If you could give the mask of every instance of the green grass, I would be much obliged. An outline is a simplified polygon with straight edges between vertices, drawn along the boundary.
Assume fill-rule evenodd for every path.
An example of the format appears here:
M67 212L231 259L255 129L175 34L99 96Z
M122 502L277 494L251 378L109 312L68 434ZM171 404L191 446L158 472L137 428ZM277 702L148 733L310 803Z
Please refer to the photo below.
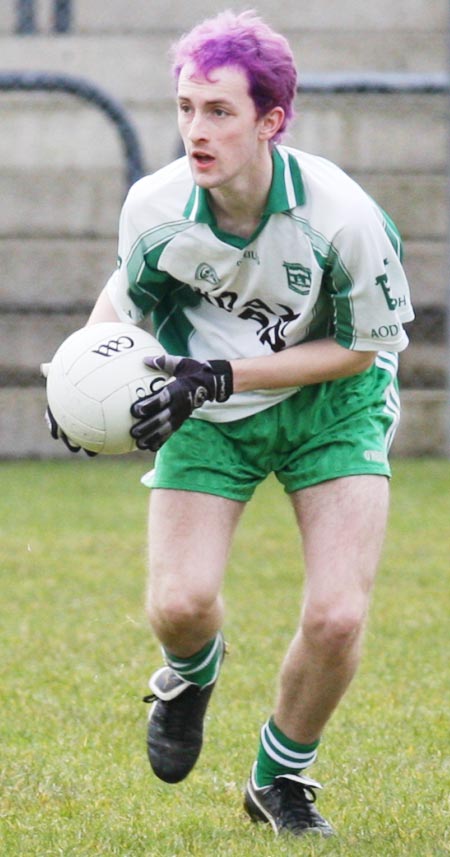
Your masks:
M0 634L0 670L2 690L1 734L0 853L3 857L90 857L94 855L129 857L271 857L302 854L348 857L433 857L450 854L448 616L450 461L395 461L390 528L374 598L362 669L329 726L313 774L326 785L319 806L339 832L333 840L274 838L268 828L249 824L242 811L242 790L254 757L260 723L270 713L278 664L296 623L302 575L298 541L289 504L272 479L261 487L247 510L237 535L226 584L227 616L226 632L231 650L209 710L204 751L190 778L178 786L165 786L150 774L145 753L145 707L141 702L149 672L160 663L158 647L147 628L143 609L147 491L138 484L146 459L3 463L0 514L3 613Z

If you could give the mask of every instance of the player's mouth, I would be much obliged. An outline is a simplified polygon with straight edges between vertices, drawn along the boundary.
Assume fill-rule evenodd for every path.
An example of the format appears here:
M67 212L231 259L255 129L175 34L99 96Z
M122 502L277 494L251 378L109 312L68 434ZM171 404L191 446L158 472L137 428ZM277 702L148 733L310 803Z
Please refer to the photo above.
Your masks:
M206 169L212 165L215 161L214 157L207 153L199 151L195 151L191 153L191 158L198 168L202 169Z

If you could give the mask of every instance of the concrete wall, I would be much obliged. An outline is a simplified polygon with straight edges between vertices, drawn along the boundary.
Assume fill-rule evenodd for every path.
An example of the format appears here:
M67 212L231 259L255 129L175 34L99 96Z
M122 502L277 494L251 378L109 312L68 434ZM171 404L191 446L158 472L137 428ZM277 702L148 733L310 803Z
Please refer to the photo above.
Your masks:
M115 262L117 223L125 189L122 149L116 130L100 112L72 95L0 93L0 261L2 274L0 294L0 456L66 454L48 438L41 419L45 396L37 371L38 364L50 357L61 340L82 323ZM330 158L349 171L394 217L405 239L405 263L420 321L411 328L412 344L401 360L403 381L411 390L405 397L405 417L395 448L398 454L425 454L444 451L445 396L432 388L444 386L446 355L439 325L433 322L447 299L447 104L444 96L298 96L297 119L287 142ZM175 157L179 147L167 55L172 41L204 15L205 7L199 0L164 2L112 0L74 0L73 32L55 36L50 31L51 2L43 0L38 4L39 35L14 36L13 2L0 20L0 71L22 70L63 72L86 78L106 90L127 108L142 141L146 170L155 170ZM288 2L278 6L263 0L256 5L269 22L289 36L301 74L368 71L445 72L446 66L447 3L443 0L376 0L370 5L348 0L333 5L326 0ZM244 4L211 2L207 7L211 14L227 6L242 8ZM427 431L426 422L431 412L431 395L434 432ZM423 319L433 319L424 337Z

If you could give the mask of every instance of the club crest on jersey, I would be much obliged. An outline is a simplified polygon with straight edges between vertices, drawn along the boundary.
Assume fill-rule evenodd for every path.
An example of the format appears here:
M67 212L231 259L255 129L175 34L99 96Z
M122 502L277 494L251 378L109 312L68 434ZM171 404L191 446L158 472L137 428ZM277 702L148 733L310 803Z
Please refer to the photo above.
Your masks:
M220 285L220 279L217 274L215 270L212 266L204 262L199 264L196 270L195 275L195 279L207 282L214 286Z
M294 291L299 293L302 295L308 295L311 289L312 273L310 269L298 263L294 263L284 262L283 265L286 271L288 283L288 287Z

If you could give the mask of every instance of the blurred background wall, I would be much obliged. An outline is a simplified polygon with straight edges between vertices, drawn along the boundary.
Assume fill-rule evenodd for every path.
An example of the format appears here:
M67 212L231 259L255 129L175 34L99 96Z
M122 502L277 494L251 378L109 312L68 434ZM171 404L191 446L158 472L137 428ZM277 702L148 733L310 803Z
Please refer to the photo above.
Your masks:
M22 72L28 75L56 74L84 80L122 108L138 141L143 172L154 171L180 154L167 52L175 39L202 18L226 8L247 9L244 4L176 0L3 0L0 24L0 164L0 458L66 456L65 448L49 439L42 416L45 405L44 385L38 374L39 363L49 360L64 337L85 323L88 312L115 265L118 216L130 178L124 156L124 142L115 124L92 100L62 91L22 91L16 84ZM444 82L428 91L366 92L298 92L297 117L286 143L332 159L358 180L394 218L404 238L406 264L418 320L410 327L411 345L401 358L404 416L394 449L396 455L441 455L449 451L447 426L449 349L446 339L448 304L448 95L446 91L448 10L446 0L375 0L371 3L287 0L281 4L261 0L254 6L265 19L289 38L297 60L300 82L346 75L367 80L392 73L397 80Z

